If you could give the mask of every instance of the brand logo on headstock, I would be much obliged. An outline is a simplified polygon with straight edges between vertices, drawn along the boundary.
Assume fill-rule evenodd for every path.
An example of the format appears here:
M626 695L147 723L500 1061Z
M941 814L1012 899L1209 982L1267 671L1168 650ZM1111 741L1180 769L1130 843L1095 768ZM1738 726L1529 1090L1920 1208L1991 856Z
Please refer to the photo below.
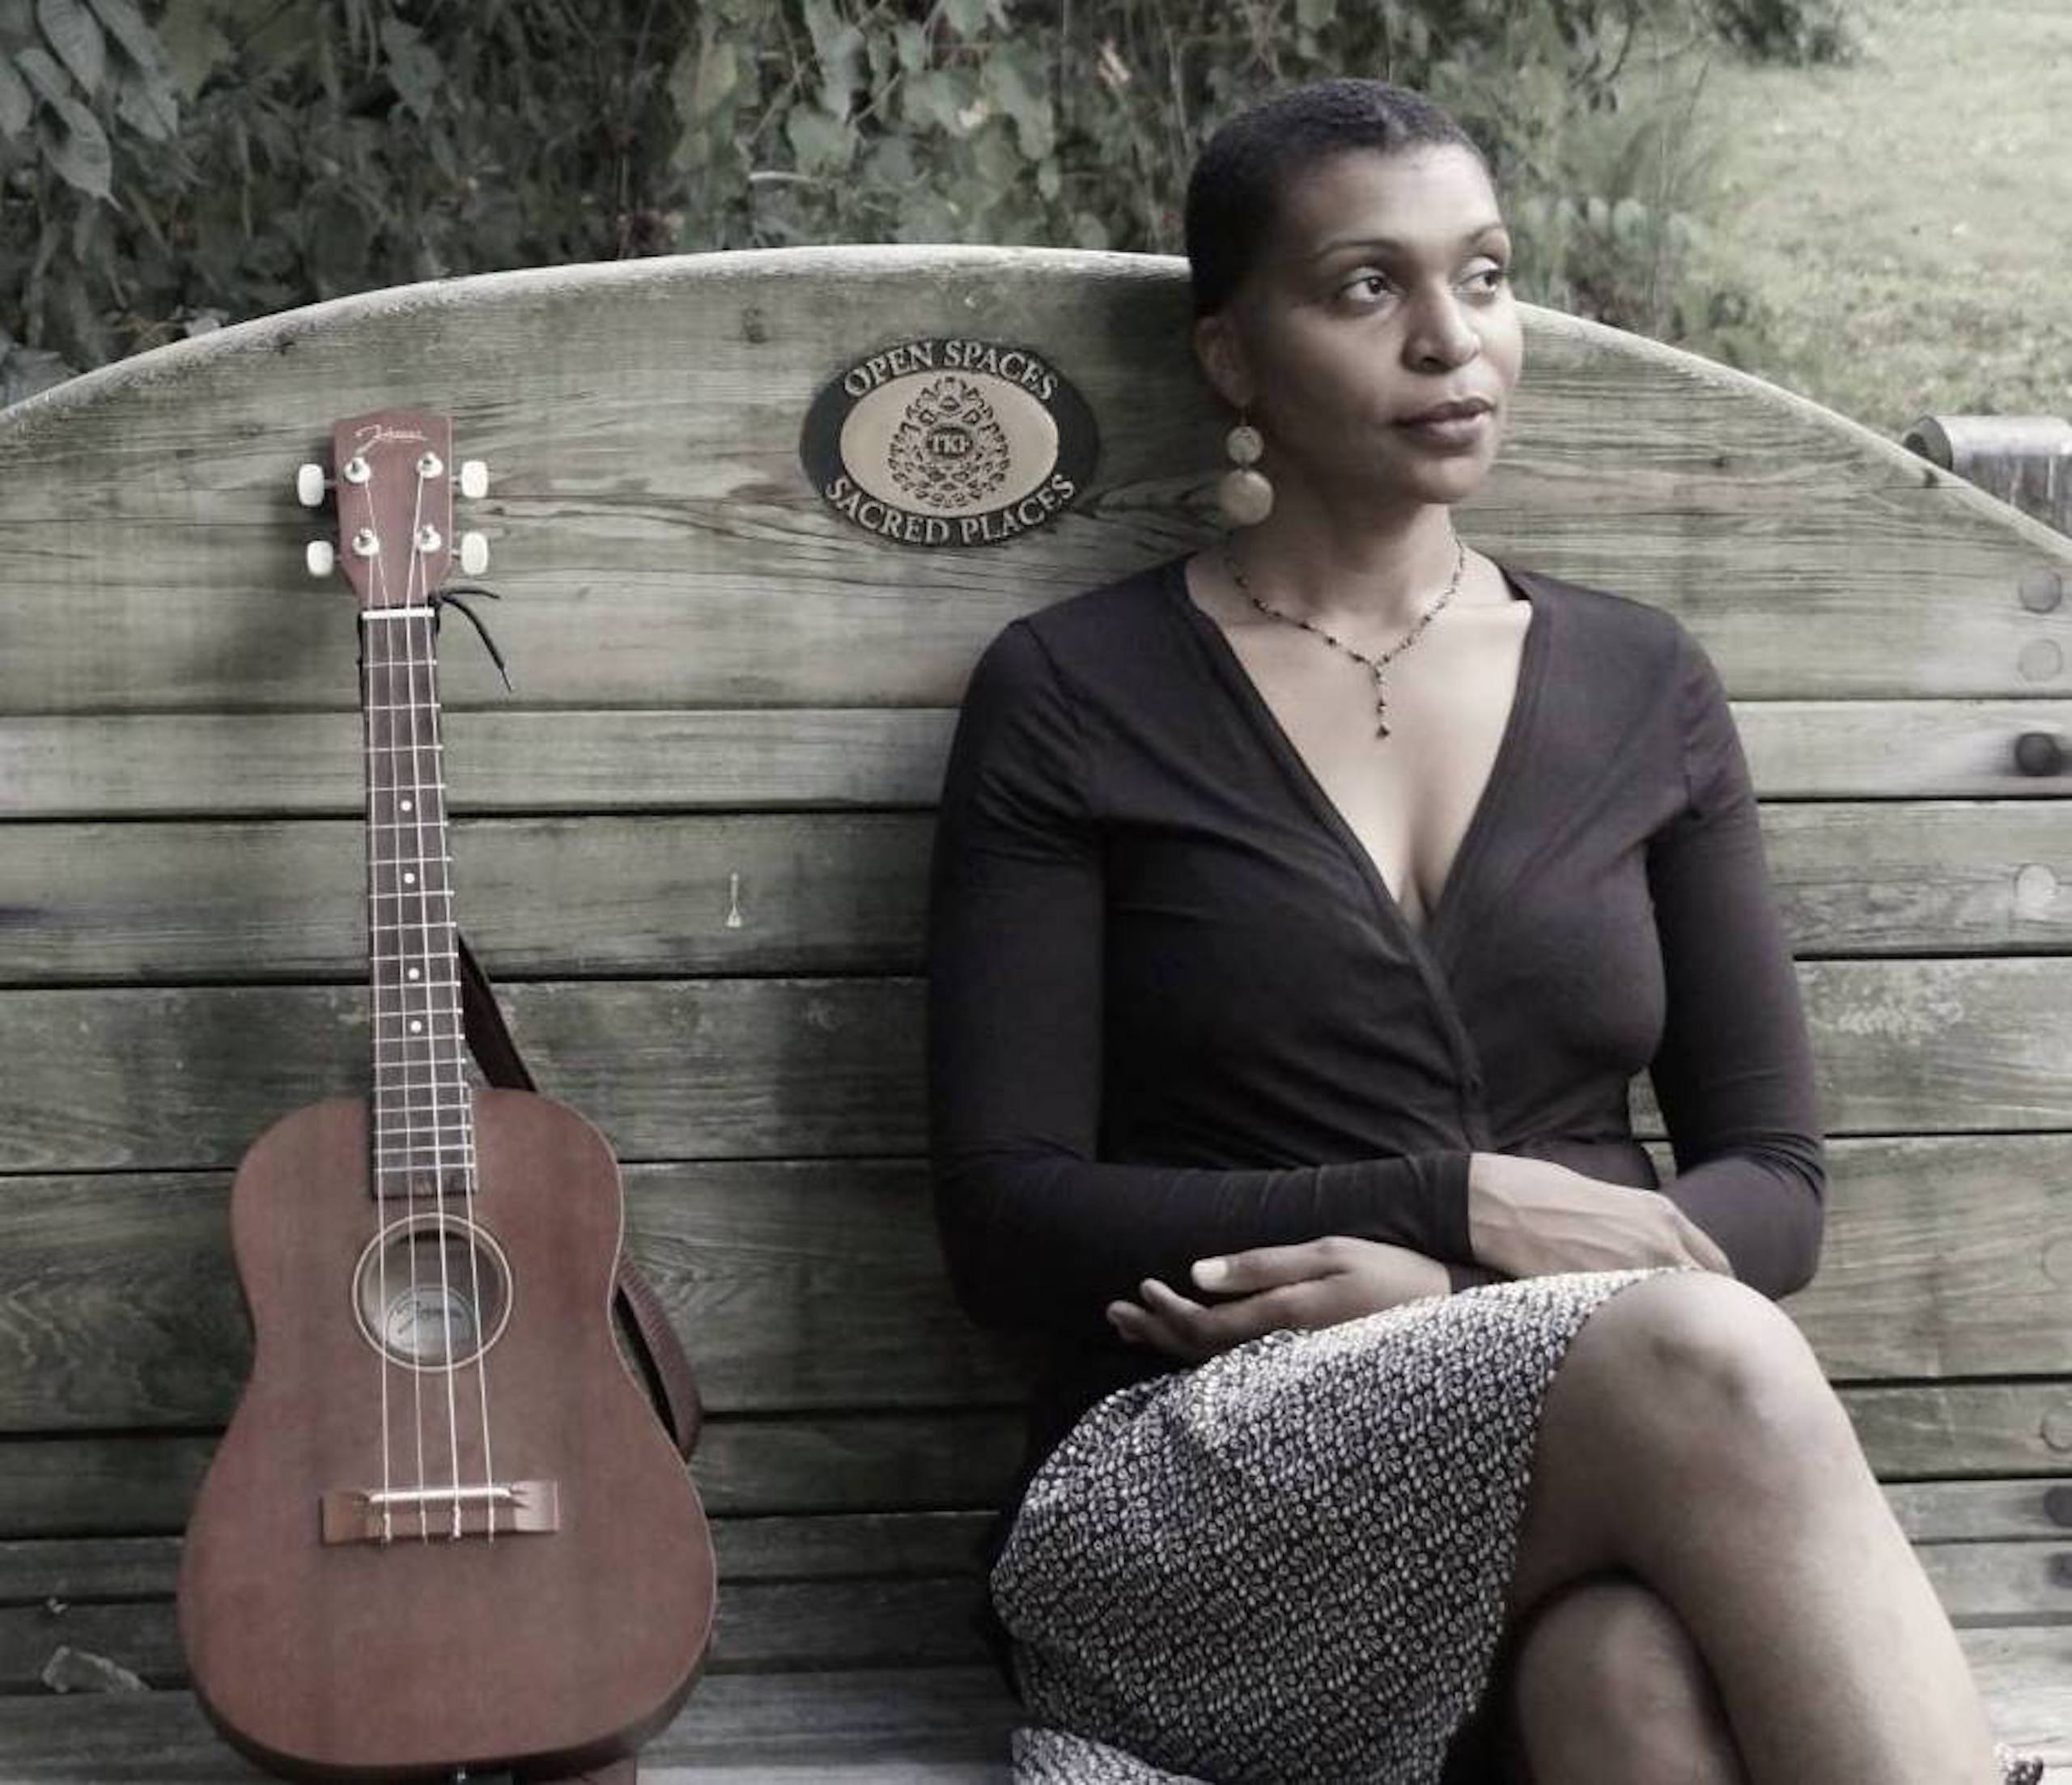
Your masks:
M1092 413L1076 389L1044 356L1024 347L960 337L911 340L880 350L851 363L821 389L809 412L801 433L800 459L825 503L852 524L897 543L936 549L999 544L1055 519L1088 488L1098 451Z
M376 423L359 427L353 437L355 449L363 452L373 446L391 443L424 443L430 437L422 431L396 428Z

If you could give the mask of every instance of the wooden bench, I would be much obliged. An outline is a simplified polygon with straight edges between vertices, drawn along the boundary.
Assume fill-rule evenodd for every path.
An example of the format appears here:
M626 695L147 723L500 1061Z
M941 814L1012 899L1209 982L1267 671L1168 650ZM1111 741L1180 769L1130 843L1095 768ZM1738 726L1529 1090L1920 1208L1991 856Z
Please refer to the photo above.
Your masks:
M365 1082L359 762L351 596L307 579L291 476L338 417L405 403L452 413L461 450L491 463L492 625L517 678L511 698L463 628L444 652L459 907L546 1088L600 1122L625 1160L631 1239L697 1360L711 1417L694 1465L721 1557L720 1628L709 1677L643 1762L648 1780L1000 1779L1012 1711L972 1628L974 1542L1016 1459L1024 1372L1013 1346L971 1329L947 1292L927 1200L919 972L930 808L968 667L1006 620L1206 536L1222 426L1187 357L1184 269L1168 260L1064 252L856 248L741 253L513 273L374 294L248 324L114 366L0 418L0 1781L222 1781L249 1777L185 1692L171 1601L180 1529L248 1356L223 1222L229 1167L276 1115ZM2018 739L2072 736L2072 544L1847 421L1717 367L1565 316L1534 312L1516 439L1465 528L1481 547L1673 609L1710 648L1734 695L1815 1027L1834 1174L1824 1266L1789 1308L1815 1345L1959 1631L2002 1737L2072 1766L2072 776ZM1000 544L932 552L867 536L821 499L799 460L800 422L826 381L879 347L928 337L1031 346L1084 392L1102 435L1092 486L1063 518ZM1636 1107L1667 1166L1644 1084Z

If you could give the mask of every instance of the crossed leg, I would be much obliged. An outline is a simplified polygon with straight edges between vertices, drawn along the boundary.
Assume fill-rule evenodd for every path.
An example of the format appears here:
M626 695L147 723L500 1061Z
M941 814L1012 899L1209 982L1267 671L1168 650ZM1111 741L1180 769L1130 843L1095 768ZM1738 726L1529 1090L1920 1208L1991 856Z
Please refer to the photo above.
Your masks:
M1554 1591L1523 1620L1492 1689L1494 1711L1489 1753L1497 1770L1485 1785L1745 1785L1748 1779L1714 1682L1696 1644L1670 1607L1633 1575L1608 1570Z
M1548 1392L1508 1610L1517 1632L1515 1728L1534 1785L1624 1776L1779 1785L1816 1779L1875 1779L1896 1785L1999 1785L1985 1711L1951 1627L1811 1350L1787 1316L1760 1293L1722 1276L1680 1272L1635 1283L1586 1320ZM1607 1770L1607 1754L1623 1749L1640 1768L1650 1735L1628 1714L1643 1691L1681 1708L1682 1729L1662 1726L1660 1742L1683 1741L1673 1765L1623 1776ZM1651 1653L1645 1683L1614 1677L1609 1656ZM1704 1746L1716 1709L1730 1745Z

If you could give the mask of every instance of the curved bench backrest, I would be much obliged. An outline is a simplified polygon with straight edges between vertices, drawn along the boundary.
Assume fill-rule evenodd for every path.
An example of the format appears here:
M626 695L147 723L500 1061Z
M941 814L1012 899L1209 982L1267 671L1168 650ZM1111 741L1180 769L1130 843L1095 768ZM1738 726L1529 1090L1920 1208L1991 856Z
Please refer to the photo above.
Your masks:
M1038 251L851 248L728 254L492 276L357 297L229 329L108 368L0 415L0 1158L12 1228L0 1256L0 1431L42 1435L0 1491L0 1533L177 1528L193 1475L244 1376L244 1337L219 1224L226 1168L274 1116L364 1081L355 617L343 585L308 582L291 477L338 418L396 404L450 413L461 454L490 462L491 623L514 668L513 697L462 631L444 653L460 918L495 971L544 1086L600 1121L628 1163L631 1233L697 1356L714 1418L699 1465L716 1512L982 1505L1013 1458L1016 1362L949 1303L924 1205L919 979L928 816L964 676L1007 619L1208 536L1225 421L1192 367L1183 267L1167 259ZM2072 1159L2072 865L2060 801L2072 781L2016 767L2023 733L2072 733L2072 545L1849 422L1748 378L1595 325L1534 312L1515 438L1464 528L1486 549L1674 609L1710 648L1736 698L1816 1025L1837 1177L1823 1278L1794 1304L1887 1475L2053 1473L2070 1455L2067 1164ZM1001 544L925 551L863 533L825 504L800 464L800 426L822 384L872 350L926 337L1031 346L1085 394L1101 433L1092 486L1062 519Z

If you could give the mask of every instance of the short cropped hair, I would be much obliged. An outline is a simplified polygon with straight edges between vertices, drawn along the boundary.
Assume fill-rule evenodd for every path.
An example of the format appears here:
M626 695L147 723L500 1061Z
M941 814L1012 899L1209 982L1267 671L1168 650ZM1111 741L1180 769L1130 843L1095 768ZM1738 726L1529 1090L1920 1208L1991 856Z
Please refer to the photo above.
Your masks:
M1195 163L1186 193L1183 226L1196 316L1221 311L1256 263L1277 224L1281 201L1290 182L1314 166L1344 151L1366 149L1394 151L1416 146L1458 146L1485 161L1479 146L1447 112L1416 93L1378 79L1346 77L1306 83L1255 105L1226 121L1213 133Z

